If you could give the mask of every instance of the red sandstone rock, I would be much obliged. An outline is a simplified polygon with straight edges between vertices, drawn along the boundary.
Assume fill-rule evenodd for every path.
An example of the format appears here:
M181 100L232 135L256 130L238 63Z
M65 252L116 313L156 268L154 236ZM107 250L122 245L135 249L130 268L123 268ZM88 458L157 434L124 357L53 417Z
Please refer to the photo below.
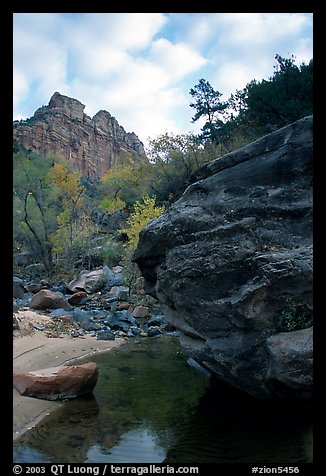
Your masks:
M51 291L47 289L42 289L32 297L29 303L29 307L33 309L55 309L62 308L67 311L73 310L68 302L64 298L64 297L57 293Z
M68 303L73 306L79 305L82 300L88 296L87 292L83 291L80 291L75 293L67 299Z
M13 385L18 392L22 395L47 400L53 400L72 399L85 394L92 392L97 382L98 376L98 370L95 362L90 362L85 364L66 366L59 366L26 373L13 373Z

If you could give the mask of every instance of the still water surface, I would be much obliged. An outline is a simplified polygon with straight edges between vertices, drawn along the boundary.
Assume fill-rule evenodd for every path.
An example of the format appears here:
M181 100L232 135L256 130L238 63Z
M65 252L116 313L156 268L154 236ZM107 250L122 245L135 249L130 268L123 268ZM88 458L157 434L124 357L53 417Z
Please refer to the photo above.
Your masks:
M99 378L92 397L67 401L14 443L14 463L52 462L57 463L160 463L180 464L203 463L278 463L291 464L312 462L312 431L311 418L308 411L278 404L258 402L210 378L187 364L187 357L182 350L177 337L164 336L157 338L135 339L116 349L90 357L86 360L98 362Z

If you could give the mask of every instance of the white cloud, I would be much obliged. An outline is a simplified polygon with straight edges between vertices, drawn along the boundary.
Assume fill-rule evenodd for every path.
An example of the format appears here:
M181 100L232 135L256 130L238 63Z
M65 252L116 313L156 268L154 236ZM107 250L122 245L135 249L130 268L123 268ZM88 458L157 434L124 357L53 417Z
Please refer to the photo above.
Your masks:
M127 131L134 131L142 140L167 131L183 133L198 129L198 123L191 125L190 120L194 112L189 106L190 101L189 90L203 77L222 93L224 101L237 89L242 89L250 80L266 78L272 74L275 54L287 55L294 54L299 62L309 61L312 56L312 44L311 31L312 15L299 13L278 13L274 14L254 13L189 13L105 13L101 14L89 13L66 14L58 13L14 14L14 117L30 117L39 106L47 104L52 94L57 91L80 100L85 106L85 112L91 117L101 109L107 109Z
M73 62L75 63L74 72L74 77L82 77L84 81L91 80L101 80L111 75L115 76L124 69L128 67L129 62L132 61L131 57L123 50L103 44L97 47L92 47L88 45L85 46L80 53L76 52L74 54Z
M80 14L80 21L76 22L74 17L67 19L67 27L64 33L64 42L69 49L71 64L74 76L82 75L85 79L90 78L96 79L109 74L114 74L128 65L132 55L138 54L150 47L153 38L166 21L166 17L162 14L154 13L117 13L95 14Z
M222 13L217 14L201 14L198 21L202 32L201 39L204 43L208 61L204 70L203 75L212 85L216 89L222 93L224 101L237 89L243 89L247 83L254 79L260 80L267 79L273 75L275 62L275 55L279 54L284 57L295 56L297 65L303 61L307 62L313 57L312 44L312 14L292 13ZM195 33L188 35L188 41L198 45L198 38L193 25L192 29ZM189 18L195 21L195 17Z
M105 42L112 46L117 47L122 50L127 50L132 51L141 50L150 46L152 39L160 30L167 21L165 15L161 13L106 13L102 14L94 13L80 14L80 21L72 26L72 32L77 41L91 43L96 45Z
M29 87L28 83L26 79L23 75L16 71L13 71L13 103L14 119L21 119L23 116L21 110L21 106L22 98L27 97L28 93Z
M114 15L118 15L112 25L112 35L109 37L114 39L117 45L122 48L130 51L141 50L149 46L156 33L158 33L167 20L163 13L123 13L121 14L112 14Z
M243 45L248 43L254 48L258 43L265 44L271 43L277 39L282 38L299 33L307 24L310 20L308 16L298 13L224 13L218 15L217 20L219 24L223 29L223 43L235 43L239 45Z
M51 14L21 14L22 16L15 14L14 19L13 56L14 61L13 66L14 114L14 118L23 115L27 116L26 111L28 104L29 95L33 97L34 104L38 107L45 103L55 90L59 89L63 92L69 90L66 81L67 59L67 52L57 41L52 39L47 26L50 30L55 27L55 22L59 19L55 13L52 18Z
M313 57L313 52L312 39L310 38L302 38L297 41L296 46L293 52L294 55L296 60L296 64L306 63L307 64Z
M184 77L201 68L206 62L205 58L187 45L182 43L174 44L164 38L152 41L151 46L144 51L142 55L133 55L115 46L111 47L104 43L91 51L89 44L78 58L79 73L71 83L71 89L76 97L86 105L85 112L92 117L100 109L107 109L119 122L127 130L134 130L144 142L148 136L159 133L163 129L177 132L177 122L174 116L177 109L184 106L184 95L176 85ZM75 57L78 50L74 50Z
M153 37L166 22L164 14L157 13L149 14L145 13L129 14L48 14L38 13L34 14L14 14L14 73L25 85L25 93L33 87L34 97L38 97L42 104L47 100L47 96L57 90L64 93L69 91L68 81L80 79L91 84L95 81L100 81L107 78L111 73L115 76L128 67L132 60L127 52L149 47ZM15 94L15 107L19 102L24 100L24 91L20 88Z
M252 78L251 74L251 70L245 68L237 63L228 62L230 63L223 63L223 66L219 69L213 82L215 89L223 94L222 100L227 100L231 93L233 93L238 89L242 89Z
M181 79L186 75L200 69L207 61L204 57L188 45L183 43L173 44L166 39L162 38L154 42L151 50L150 59L157 64L159 64L161 69L167 72L172 77L174 81Z

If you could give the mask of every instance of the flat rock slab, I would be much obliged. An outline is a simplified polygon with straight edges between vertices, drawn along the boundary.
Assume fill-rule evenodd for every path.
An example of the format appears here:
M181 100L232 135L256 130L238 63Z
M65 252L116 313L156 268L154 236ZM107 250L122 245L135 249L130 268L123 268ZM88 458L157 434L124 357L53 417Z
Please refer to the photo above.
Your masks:
M55 400L72 399L85 394L92 392L97 382L98 376L98 370L95 362L90 362L80 365L60 366L43 369L34 372L16 373L13 374L13 386L21 395L48 400Z

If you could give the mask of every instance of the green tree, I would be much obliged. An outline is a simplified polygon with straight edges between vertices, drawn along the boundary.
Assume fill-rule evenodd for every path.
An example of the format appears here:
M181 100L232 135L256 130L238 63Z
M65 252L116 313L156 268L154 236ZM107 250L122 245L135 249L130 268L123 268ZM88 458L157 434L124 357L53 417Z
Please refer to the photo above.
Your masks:
M53 252L65 259L65 262L72 266L76 266L79 259L83 264L91 261L91 254L94 242L94 237L99 231L99 227L93 223L91 219L86 213L81 212L73 221L71 217L71 209L67 208L57 216L58 227L55 233L52 234L50 238L53 248Z
M220 116L224 119L228 106L228 102L224 102L220 100L222 93L215 91L208 81L202 78L201 78L196 86L190 89L190 94L196 101L190 104L190 107L194 108L196 112L192 119L193 123L203 117L207 120L202 128L202 133L201 137L204 141L209 140L214 144L219 144L221 140L219 132L224 123Z
M205 147L210 151L211 159L236 149L272 131L313 113L313 59L308 64L302 63L299 67L295 63L295 57L283 58L280 54L275 55L276 62L274 74L267 80L258 81L254 79L242 90L236 90L225 103L220 101L221 93L215 91L207 81L203 79L190 91L191 95L196 98L196 102L189 104L196 109L196 115L191 119L193 123L203 117L208 118L202 129L202 134L198 137L205 143Z
M277 62L273 76L266 80L259 81L254 80L247 84L245 88L238 96L233 104L239 110L238 123L253 128L258 129L262 134L281 127L313 113L313 60L311 60L307 66L304 62L299 66L296 65L294 55L289 58L284 58L277 54L275 58Z
M202 165L210 160L210 154L200 143L197 137L192 134L177 135L165 133L154 139L149 139L148 154L151 164L150 175L151 179L150 181L152 192L156 196L158 203L168 203L174 201L180 197L186 186L188 180L193 172Z
M18 150L13 157L13 209L14 213L13 226L13 233L14 243L19 247L19 251L24 248L30 252L35 262L40 261L44 266L47 273L51 274L53 270L52 245L50 239L51 232L55 229L56 223L55 217L57 212L57 195L49 178L48 174L53 164L53 158L47 158L35 153L29 153L23 149L14 149Z

